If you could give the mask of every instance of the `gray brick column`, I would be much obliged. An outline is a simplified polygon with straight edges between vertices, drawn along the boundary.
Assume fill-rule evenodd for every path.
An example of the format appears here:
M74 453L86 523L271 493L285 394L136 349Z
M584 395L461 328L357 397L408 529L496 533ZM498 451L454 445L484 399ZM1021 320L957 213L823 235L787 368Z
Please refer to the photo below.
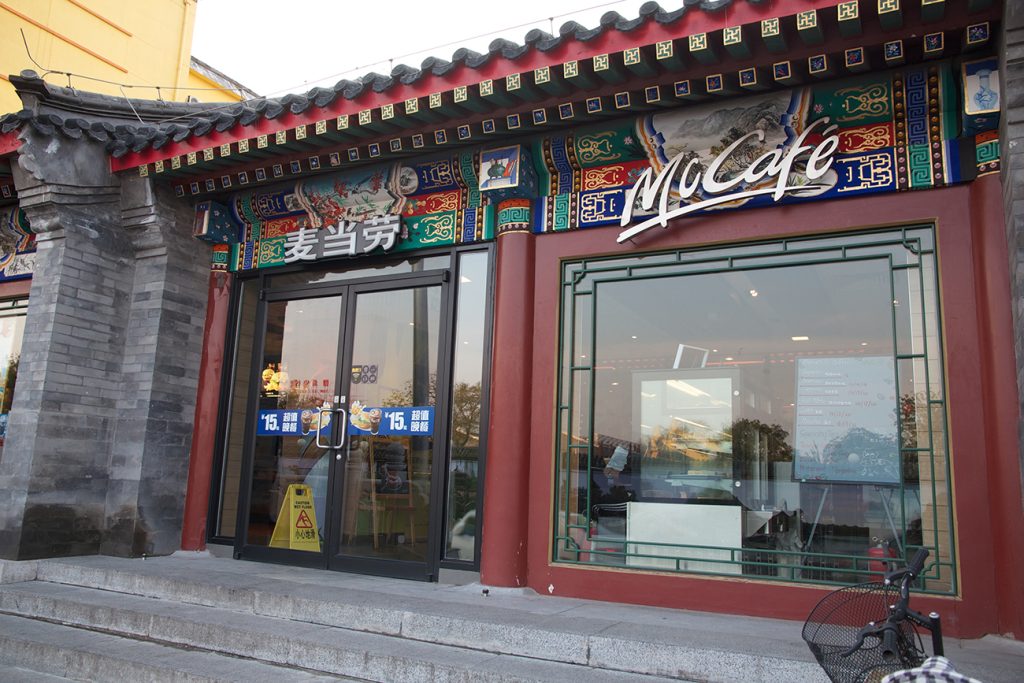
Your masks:
M1002 178L1012 294L1014 302L1013 311L1017 383L1020 402L1018 423L1022 477L1024 477L1024 2L1008 1L1004 3L1003 44L1000 70L1002 81L1003 112L1000 125L1000 138L1002 146ZM1024 496L1024 478L1020 488Z
M122 369L122 385L106 500L106 531L100 551L105 555L167 554L179 548L205 316L210 263L209 247L191 237L191 225L194 215L189 205L171 196L165 188L155 188L148 179L135 176L122 179L122 216L126 239L130 237L135 255L135 268Z
M133 272L129 246L118 235L118 182L105 170L109 167L102 146L78 140L73 144L26 130L14 173L20 201L38 238L37 263L31 286L19 374L0 470L0 557L23 559L48 556L97 553L103 529L110 443L113 437L120 391L120 368Z
M31 288L19 375L0 467L0 558L18 559L99 553L118 555L167 554L180 546L183 505L204 322L210 258L208 246L191 238L191 208L144 178L111 176L104 147L87 139L72 140L25 128L15 173L20 201L38 238L37 264Z

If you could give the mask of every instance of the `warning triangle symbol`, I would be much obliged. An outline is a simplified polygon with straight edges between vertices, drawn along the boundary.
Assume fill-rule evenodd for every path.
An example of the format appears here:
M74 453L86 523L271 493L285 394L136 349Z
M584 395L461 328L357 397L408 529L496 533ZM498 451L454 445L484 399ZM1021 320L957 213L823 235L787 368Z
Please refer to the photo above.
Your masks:
M310 520L305 510L301 510L298 518L295 524L295 528L300 529L310 529L314 527Z

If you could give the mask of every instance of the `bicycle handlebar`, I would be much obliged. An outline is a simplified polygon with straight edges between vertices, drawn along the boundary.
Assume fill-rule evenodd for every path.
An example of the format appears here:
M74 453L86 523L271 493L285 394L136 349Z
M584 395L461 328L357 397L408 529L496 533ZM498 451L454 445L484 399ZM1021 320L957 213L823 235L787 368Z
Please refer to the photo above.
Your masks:
M919 548L915 555L907 566L906 571L910 574L916 577L922 570L929 554L928 550L924 548Z
M883 660L890 661L901 656L897 647L897 638L896 625L887 622L883 628L882 637L882 649L881 653Z
M866 637L871 636L880 640L882 658L888 660L900 656L898 648L898 634L899 624L908 619L909 586L923 569L929 553L927 549L920 548L905 568L887 574L886 582L890 584L898 584L899 596L896 604L892 605L888 617L882 623L872 622L859 631L857 641L853 646L841 654L845 658L864 647ZM915 617L920 616L913 612Z

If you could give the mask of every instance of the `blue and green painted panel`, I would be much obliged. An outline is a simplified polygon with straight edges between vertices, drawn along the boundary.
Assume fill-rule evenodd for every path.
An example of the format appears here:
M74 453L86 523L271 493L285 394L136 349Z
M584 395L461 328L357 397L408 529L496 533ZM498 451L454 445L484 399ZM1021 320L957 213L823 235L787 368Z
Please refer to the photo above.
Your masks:
M35 235L31 230L26 214L16 205L0 208L0 282L25 279L32 277L35 265L36 251Z
M814 122L828 116L840 140L831 170L817 182L826 186L802 195L788 195L775 203L769 194L738 200L719 210L813 201L871 193L930 188L973 179L978 173L999 170L999 142L994 128L999 119L974 118L965 126L963 91L952 62L933 63L701 105L667 109L525 139L505 148L518 148L519 179L515 186L482 191L479 176L484 152L503 146L470 149L413 162L382 164L312 178L283 188L239 192L227 206L228 221L210 219L204 239L237 244L217 252L218 268L226 258L230 270L266 267L281 263L285 236L301 228L317 228L389 214L402 216L398 251L492 240L500 226L528 224L533 232L559 232L619 223L628 191L649 168L655 174L679 154L699 174L727 149L732 150L716 175L720 181L739 176L757 159L776 150L821 141L820 127L807 133ZM706 200L701 190L684 200L675 192L669 204ZM751 184L743 181L736 190L757 189L776 180L767 178ZM789 182L800 182L799 161Z

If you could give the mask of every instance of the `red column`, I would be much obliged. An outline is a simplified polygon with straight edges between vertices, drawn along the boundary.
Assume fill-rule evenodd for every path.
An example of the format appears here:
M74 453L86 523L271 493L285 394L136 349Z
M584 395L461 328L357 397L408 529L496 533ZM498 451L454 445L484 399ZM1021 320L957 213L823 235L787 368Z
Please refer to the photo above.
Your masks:
M212 271L210 277L206 317L204 328L204 343L199 372L199 384L195 412L188 480L184 511L182 542L182 550L205 550L206 528L218 414L218 407L224 359L226 331L230 298L230 275L222 271Z
M486 584L498 586L526 586L526 564L531 408L530 395L532 354L534 277L534 238L525 225L499 234L497 248L490 411L484 495L481 561L481 580Z
M1013 307L1001 187L996 174L978 179L971 184L972 228L976 245L975 255L979 328L983 337L980 356L985 378L982 383L985 411L984 434L977 437L977 443L987 445L983 452L963 453L962 457L983 458L987 460L989 503L989 523L992 529L994 565L991 569L999 632L1012 634L1017 639L1024 638L1024 584L1019 580L1024 562L1024 507L1021 494L1021 471L1019 435L1019 400L1015 373L1014 334L1011 315Z

